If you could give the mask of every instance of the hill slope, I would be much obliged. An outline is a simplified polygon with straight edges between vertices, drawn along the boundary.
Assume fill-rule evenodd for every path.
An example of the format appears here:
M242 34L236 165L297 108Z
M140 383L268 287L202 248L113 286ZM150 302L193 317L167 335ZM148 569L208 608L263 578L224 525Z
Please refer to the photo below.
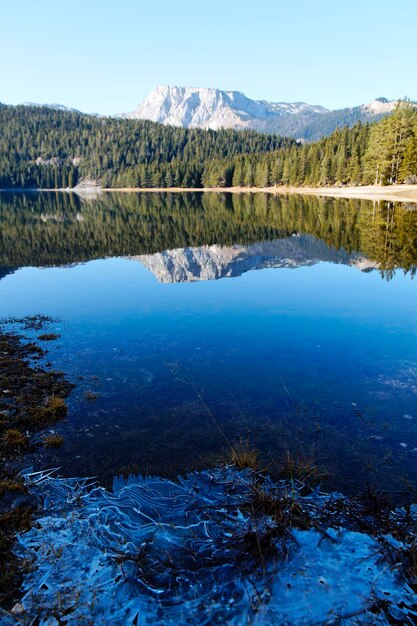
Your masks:
M352 128L344 127L333 132L330 136L311 144L299 144L267 154L242 155L219 162L208 162L203 176L203 186L208 187L215 187L221 179L225 186L242 187L267 187L273 185L305 186L391 184L402 183L417 184L417 108L411 103L406 101L398 104L392 115L370 125L357 124Z
M239 132L232 130L209 131L168 127L153 122L98 117L49 107L34 106L0 107L0 188L60 188L73 187L83 178L99 182L103 186L125 186L142 187L159 185L200 187L203 170L208 162L238 155L268 152L294 144L293 140L257 133L253 131Z

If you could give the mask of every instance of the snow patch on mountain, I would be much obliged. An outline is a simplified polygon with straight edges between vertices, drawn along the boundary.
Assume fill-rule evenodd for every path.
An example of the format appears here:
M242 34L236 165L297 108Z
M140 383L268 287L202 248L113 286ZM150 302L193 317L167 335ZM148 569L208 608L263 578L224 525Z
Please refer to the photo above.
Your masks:
M49 104L45 103L25 102L21 104L23 105L22 106L32 107L36 107L40 108L44 107L59 111L66 112L82 113L81 112L81 111L77 109L70 107L68 107L62 104L56 103L51 103Z
M362 109L372 115L380 115L387 114L391 113L394 109L398 101L391 101L385 98L381 97L374 100L367 104L362 106Z

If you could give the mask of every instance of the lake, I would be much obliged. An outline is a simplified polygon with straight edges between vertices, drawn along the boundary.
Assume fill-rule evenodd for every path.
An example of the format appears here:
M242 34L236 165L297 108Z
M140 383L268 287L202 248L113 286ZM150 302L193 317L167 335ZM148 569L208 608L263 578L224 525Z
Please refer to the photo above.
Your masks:
M257 449L261 466L277 476L288 459L316 469L326 487L354 494L370 485L400 494L414 492L417 482L417 293L414 275L417 263L417 205L270 194L160 193L105 194L83 198L71 193L0 193L0 317L42 314L56 318L50 329L62 336L48 346L51 365L63 371L77 385L69 399L69 417L54 428L66 439L62 449L38 451L28 459L36 468L59 467L63 476L91 475L106 483L116 474L141 473L172 477L228 460L232 446Z

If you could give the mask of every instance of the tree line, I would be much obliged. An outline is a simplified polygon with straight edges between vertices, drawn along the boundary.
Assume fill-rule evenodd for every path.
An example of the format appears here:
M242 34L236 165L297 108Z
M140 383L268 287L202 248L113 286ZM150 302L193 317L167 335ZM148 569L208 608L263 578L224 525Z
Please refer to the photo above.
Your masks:
M249 131L185 129L164 126L150 121L104 118L73 112L56 111L47 107L0 107L0 188L42 188L47 189L72 188L82 180L92 180L104 187L162 188L177 187L251 187L260 188L278 185L309 186L417 183L417 108L408 101L400 101L392 115L372 124L358 123L354 126L338 129L329 136L314 143L301 143L291 139Z

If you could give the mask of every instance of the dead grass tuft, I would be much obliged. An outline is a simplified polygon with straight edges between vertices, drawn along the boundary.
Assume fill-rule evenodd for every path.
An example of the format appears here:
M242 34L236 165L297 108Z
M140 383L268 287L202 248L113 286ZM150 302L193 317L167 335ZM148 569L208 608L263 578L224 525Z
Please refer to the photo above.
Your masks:
M250 468L255 470L259 469L258 451L252 448L247 444L241 442L231 448L230 455L230 463L235 466L238 470L242 470Z
M293 456L288 450L282 463L279 464L280 469L280 473L284 479L297 480L306 485L313 484L317 484L327 476L327 474L319 469L313 457L301 455Z

